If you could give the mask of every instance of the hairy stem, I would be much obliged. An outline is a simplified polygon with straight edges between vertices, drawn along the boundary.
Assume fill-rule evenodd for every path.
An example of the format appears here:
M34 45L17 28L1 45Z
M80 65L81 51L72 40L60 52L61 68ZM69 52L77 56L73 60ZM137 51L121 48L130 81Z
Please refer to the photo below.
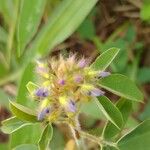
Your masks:
M103 137L98 137L96 136L83 131L80 129L79 123L77 120L77 124L79 124L75 127L66 121L63 121L63 123L67 124L70 128L73 136L75 140L76 144L78 148L78 150L84 149L82 150L86 149L84 148L84 143L81 144L83 144L82 146L79 141L79 140L76 136L76 131L78 132L82 139L82 141L83 143L83 139L87 139L99 145L100 146L108 146L113 147L118 150L119 150L118 146L116 145L118 144L110 141L105 141L107 140L103 139ZM56 122L59 123L61 122Z
M77 136L76 138L76 134L75 130L72 125L69 124L70 129L75 141L76 145L78 148L80 150L80 146Z
M102 137L97 137L93 135L87 133L83 131L79 131L79 132L81 136L90 140L95 143L99 144L100 145L107 145L112 147L116 147L114 148L118 149L117 144L109 141L104 140Z

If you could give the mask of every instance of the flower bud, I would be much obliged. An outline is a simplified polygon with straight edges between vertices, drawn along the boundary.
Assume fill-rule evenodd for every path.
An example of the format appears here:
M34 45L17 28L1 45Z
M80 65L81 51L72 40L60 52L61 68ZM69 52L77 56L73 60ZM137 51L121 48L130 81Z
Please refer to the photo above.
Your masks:
M79 82L83 81L83 77L81 75L77 75L74 77L74 81L77 83L81 83Z
M95 97L104 95L105 92L97 88L92 89L90 92L89 90L89 95L92 96L94 96Z
M84 68L86 65L86 60L85 59L81 59L78 63L78 67L80 68Z
M73 112L73 114L76 110L75 102L72 100L71 100L68 102L67 109L69 112Z
M61 85L65 85L65 81L66 80L62 79L58 81L58 84Z
M42 121L50 111L50 109L48 108L44 108L39 112L37 117L39 121Z
M98 76L103 78L106 77L110 75L110 72L105 72L103 71L99 73Z
M35 91L35 95L38 97L42 97L40 98L44 97L47 97L49 94L48 89L44 88L40 88Z

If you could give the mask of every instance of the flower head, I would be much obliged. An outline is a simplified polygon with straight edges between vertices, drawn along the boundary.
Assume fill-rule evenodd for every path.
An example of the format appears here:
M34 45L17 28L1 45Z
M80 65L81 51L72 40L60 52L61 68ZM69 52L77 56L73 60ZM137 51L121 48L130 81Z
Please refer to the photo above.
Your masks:
M34 89L34 98L37 98L41 100L39 104L39 109L37 117L41 121L46 119L48 121L53 121L61 119L67 117L71 119L70 117L75 116L77 113L80 105L78 103L84 102L88 100L92 100L93 97L101 96L105 94L104 93L100 88L99 90L97 83L98 77L105 77L109 75L109 73L95 70L90 67L87 62L86 59L82 58L83 59L77 59L75 54L68 57L70 58L65 58L61 56L60 55L59 59L54 58L53 57L49 63L38 63L37 69L37 73L40 75L41 79L39 84L33 88Z

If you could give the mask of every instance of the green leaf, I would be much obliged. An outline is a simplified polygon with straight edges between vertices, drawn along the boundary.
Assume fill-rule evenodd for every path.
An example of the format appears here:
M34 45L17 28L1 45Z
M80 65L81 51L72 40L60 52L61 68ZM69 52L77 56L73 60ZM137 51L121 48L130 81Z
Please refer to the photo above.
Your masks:
M14 19L14 15L15 11L11 11L15 9L15 7L14 6L16 1L14 2L15 1L5 0L0 0L0 11L3 16L4 20L7 24L11 24L13 22L10 22Z
M32 38L36 32L40 23L44 9L46 1L47 0L31 0L33 1L27 0L22 0L21 3L21 9L19 14L18 29L17 37L18 41L18 56L20 56L23 52L25 47L29 42Z
M39 123L33 123L35 124L31 124L22 128L11 134L10 149L12 149L19 145L24 144L37 144L40 137L42 131L41 124Z
M0 149L3 150L8 150L9 149L8 146L10 146L6 143L1 143L0 145Z
M116 56L118 54L119 50L119 49L114 47L112 48L111 48L104 52L92 63L91 67L97 70L104 70L109 66Z
M109 146L104 146L104 148L103 146L101 150L119 150L117 148Z
M14 148L13 150L38 150L37 146L33 144L23 144L21 145L20 145Z
M81 113L85 113L87 115L92 117L96 119L99 119L103 117L101 113L101 112L97 106L96 108L96 105L94 101L95 100L91 100L91 101L84 103L81 105L81 110L80 108L81 112Z
M150 118L150 99L149 97L148 101L145 106L143 111L139 114L138 118L142 121L143 121Z
M94 38L96 33L95 34L95 29L93 20L91 18L93 17L88 17L80 26L77 31L79 33L80 37L84 39L91 40Z
M143 100L143 96L142 94L133 82L125 76L123 75L118 74L115 74L111 75L107 77L100 79L98 83L99 86L117 95L130 100L141 102Z
M32 80L34 80L35 74L34 76L35 72L35 67L34 69L35 65L33 63L29 63L25 69L24 70L22 74L21 79L19 82L19 87L17 93L17 98L16 96L17 102L17 103L28 106L32 106L32 105L34 101L29 101L29 98L26 96L30 94L29 93L26 87L27 83Z
M7 41L8 36L7 33L4 28L0 26L0 42L6 43Z
M137 78L138 82L140 82L142 84L149 82L150 82L150 68L148 67L142 67L144 68L140 68L138 69Z
M60 130L60 129L54 126L53 129L53 137L51 141L49 146L51 150L63 150L66 144L65 139L63 134ZM57 140L57 145L56 143Z
M123 123L123 119L121 113L117 107L106 97L105 96L101 96L99 97L97 98L99 99L95 99L95 101L98 107L109 121L113 123L116 127L120 129L121 128Z
M10 101L10 108L13 114L20 119L23 120L35 123L38 122L36 114L34 111L26 107L14 102Z
M1 128L2 132L7 133L5 134L10 134L27 125L32 124L28 122L26 122L21 120L16 117L12 117L8 119L7 119L2 122L2 127Z
M150 146L150 141L149 143L150 135L150 120L147 120L143 122L130 132L121 138L118 142L118 144L117 144L120 150L149 150Z
M50 140L51 141L53 134L53 129L51 125L49 124L47 124L43 131L39 140L38 145L40 150L46 150L48 148L49 144Z
M41 127L39 123L37 124L38 123L26 126L25 127L18 130L11 135L11 149L17 146L18 145L27 143L26 144L32 143L30 144L37 144L38 141L40 137L41 131ZM32 106L35 106L35 102L29 99L30 98L26 95L29 95L29 93L26 87L26 84L30 81L34 81L35 75L34 68L34 64L32 63L30 63L25 69L23 73L20 82L19 80L19 85L17 97L17 103L28 107L33 109L36 108ZM20 116L22 119L23 120L29 119L28 116L28 112L30 116L31 114L33 118L30 120L33 122L37 122L37 118L35 112L31 113L27 110L27 112L25 112L25 117L27 114L27 118L22 118L22 115ZM24 116L24 111L23 114ZM31 134L26 134L29 133Z
M124 125L126 123L129 116L132 110L132 102L126 99L122 98L117 102L116 106L120 111L122 113L123 117Z
M27 50L25 54L21 59L21 63L24 65L25 62L29 63L33 57L35 57L37 51L44 55L54 48L54 47L62 42L72 34L82 22L89 13L94 6L98 0L63 0L53 13L49 20L48 21L37 36L30 49Z
M140 16L142 20L147 21L149 22L150 20L150 10L149 12L150 8L150 4L149 0L144 0L143 3L140 13Z
M11 96L7 95L7 94L4 90L0 89L0 105L5 106L3 107L8 107L9 105L9 97Z
M132 109L132 105L131 101L121 98L116 105L116 106L120 111L122 113L123 121L123 125L121 129L123 129L124 126L127 120L129 115L130 115ZM103 136L105 139L109 139L113 137L117 134L121 132L120 131L115 125L110 122L108 122L105 127L103 132Z

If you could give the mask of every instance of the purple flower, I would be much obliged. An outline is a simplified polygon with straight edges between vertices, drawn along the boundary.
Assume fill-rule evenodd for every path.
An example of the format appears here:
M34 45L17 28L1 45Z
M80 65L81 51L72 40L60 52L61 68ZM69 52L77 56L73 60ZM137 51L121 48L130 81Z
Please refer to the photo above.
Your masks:
M62 79L58 81L58 84L63 85L65 85L65 81L66 80Z
M83 79L84 78L80 75L76 75L74 78L74 79L76 83L80 83Z
M39 97L46 97L50 94L49 93L48 89L44 88L40 88L36 90L35 95Z
M86 60L85 59L81 59L78 63L78 65L80 68L84 68L86 65Z
M43 110L39 112L37 117L39 121L42 121L45 117L50 111L50 109L48 108L43 108L45 109L41 109Z
M109 76L110 74L110 72L106 72L102 71L103 72L100 72L98 76L103 78Z
M67 109L69 112L75 112L76 110L75 102L72 100L70 100L68 104Z
M95 88L93 89L89 92L90 97L91 96L95 96L93 97L101 96L105 94L105 92L97 88Z

